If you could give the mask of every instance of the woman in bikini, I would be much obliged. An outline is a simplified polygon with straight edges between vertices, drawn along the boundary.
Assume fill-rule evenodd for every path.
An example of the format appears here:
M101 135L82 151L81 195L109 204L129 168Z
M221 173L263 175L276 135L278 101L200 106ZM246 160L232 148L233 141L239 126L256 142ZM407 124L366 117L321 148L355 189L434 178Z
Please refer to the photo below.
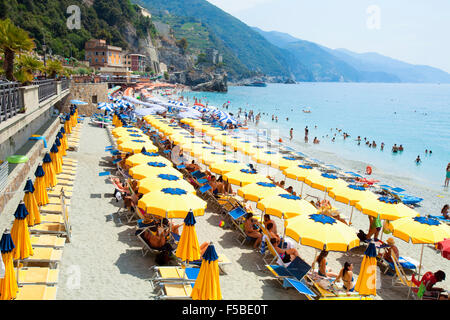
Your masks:
M353 273L353 264L349 263L350 262L345 262L344 265L339 274L333 283L338 282L342 280L344 284L343 287L347 294L347 295L351 295L349 293L354 291L354 287L353 280L354 282Z
M319 267L318 272L319 275L323 277L329 277L334 278L338 276L336 273L331 272L331 269L328 270L328 273L326 269L327 263L326 259L328 255L328 251L324 250L322 250L316 261L317 262Z

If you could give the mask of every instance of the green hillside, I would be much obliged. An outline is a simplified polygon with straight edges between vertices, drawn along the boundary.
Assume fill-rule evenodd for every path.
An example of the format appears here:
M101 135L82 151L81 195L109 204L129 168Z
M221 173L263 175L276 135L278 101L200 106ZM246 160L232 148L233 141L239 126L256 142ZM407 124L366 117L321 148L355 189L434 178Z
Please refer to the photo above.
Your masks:
M221 10L208 2L204 0L133 0L154 14L163 16L167 10L171 16L176 16L184 18L192 18L197 23L201 23L209 32L209 40L205 40L201 45L211 44L223 54L224 62L226 68L240 74L251 72L259 72L272 75L282 75L286 76L290 75L289 68L285 62L285 57L283 50L271 44L263 37L239 20ZM182 28L178 28L171 24L174 29L176 34L181 32Z
M135 29L138 36L156 35L156 31L150 19L141 15L139 8L128 0L92 0L92 6L86 5L89 1L75 0L0 0L0 19L9 18L18 26L28 31L31 37L35 39L37 50L41 51L44 40L54 54L68 57L72 52L72 56L80 60L84 60L84 43L91 38L107 39L107 43L125 48L130 47L125 36L127 26L131 26ZM81 10L81 30L69 30L65 24L69 16L66 11L69 5L78 5Z

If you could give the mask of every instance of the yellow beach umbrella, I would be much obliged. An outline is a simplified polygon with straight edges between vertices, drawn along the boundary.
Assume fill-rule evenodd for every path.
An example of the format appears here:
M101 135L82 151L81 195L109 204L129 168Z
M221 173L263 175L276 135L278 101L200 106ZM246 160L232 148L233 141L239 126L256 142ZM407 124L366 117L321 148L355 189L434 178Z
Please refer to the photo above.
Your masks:
M221 132L221 133L217 135L212 137L212 140L222 144L222 145L226 145L225 144L226 139L230 136L227 132Z
M210 152L206 152L199 157L200 160L201 158L202 163L209 166L213 163L223 161L229 158L231 158L231 155L227 154L227 153L216 150L211 150Z
M145 152L143 153L138 153L131 156L126 159L126 165L133 167L151 162L158 162L166 164L167 166L171 166L173 165L171 161L166 158L161 156L157 153L151 152L153 153Z
M58 155L61 165L61 170L62 172L63 158L63 154L62 149L63 149L60 139L57 137L55 140L55 145L57 146L58 150L57 157ZM60 173L59 171L58 173Z
M212 172L217 174L222 175L229 172L237 170L246 169L247 165L237 160L231 159L225 159L225 160L217 162L211 163L209 167Z
M282 171L290 167L295 166L301 165L302 163L298 158L287 156L283 156L281 155L277 157L274 157L270 163L271 166Z
M271 181L267 178L261 175L250 169L239 169L241 170L237 170L229 172L223 175L223 179L231 184L239 186L246 186L246 185L258 182L266 182L271 183Z
M253 146L253 144L248 147L241 150L244 154L249 155L254 155L262 152L267 149L266 148L265 146L254 144Z
M364 257L362 262L360 271L354 290L358 292L361 295L376 295L376 281L377 261L376 259L377 253L375 245L372 241L368 246L364 253Z
M183 176L182 173L175 169L171 166L164 163L156 162L149 162L144 164L133 167L129 169L129 173L133 178L138 179L142 179L160 174L169 174L174 175L181 178Z
M47 191L45 187L45 173L41 165L39 165L36 170L35 172L36 180L35 178L34 188L35 190L34 195L35 195L38 206L44 206L49 203L49 200Z
M167 219L174 218L184 218L191 209L195 216L199 216L204 215L207 203L198 197L185 190L177 188L164 188L165 189L150 192L144 195L138 202L138 207L144 210L148 214L156 215Z
M282 193L274 196L264 198L257 203L257 208L267 214L276 216L280 218L289 219L297 216L303 214L313 214L317 212L317 209L309 202L305 200L300 197L289 194Z
M124 134L116 140L117 144L120 144L124 142L135 140L142 140L146 142L151 142L150 138L146 135L142 134Z
M305 179L305 183L313 188L326 192L337 187L343 187L347 186L348 183L342 179L340 179L335 175L330 174L326 173L322 173L318 175L308 175Z
M60 132L58 132L57 137L59 139L60 143L60 149L61 155L62 157L67 155L67 146L68 145L64 144L63 134Z
M252 147L255 143L254 141L246 140L240 140L237 144L237 148L240 152L245 154L245 150L246 150Z
M154 176L148 177L138 181L138 188L139 186L138 192L144 194L151 192L155 190L160 190L164 188L177 188L186 190L189 193L196 194L196 190L190 183L183 179L177 176L169 174L159 174Z
M222 300L221 290L220 286L219 275L218 256L214 247L212 243L211 243L206 250L203 256L202 263L200 269L199 274L195 283L191 296L193 300Z
M205 153L209 153L213 151L214 150L219 152L219 150L212 146L205 143L198 143L191 148L190 153L192 157L201 158Z
M315 169L311 166L305 165L295 165L291 167L286 168L288 169L283 170L283 174L288 178L304 182L306 177L310 176L311 175L320 175L321 173L319 170Z
M289 194L288 192L272 183L264 182L257 182L255 183L249 184L238 189L237 194L245 199L256 202L260 201L262 199L280 194Z
M27 219L28 213L24 203L22 201L18 206L14 214L15 218L11 231L11 236L15 247L13 251L13 260L22 260L27 258L33 255L33 249L31 245L30 239L30 235L26 219Z
M27 209L28 213L29 213L27 218L28 226L33 226L40 223L41 221L39 209L34 193L35 189L31 180L32 179L28 179L25 186L24 190L25 194L23 200Z
M158 147L154 146L152 142L146 140L134 139L133 140L129 140L123 141L124 142L118 144L118 148L120 151L132 153L140 153L142 149L143 148L144 148L149 152L158 152Z
M388 229L392 231L393 236L401 239L406 242L410 242L414 244L422 244L421 254L419 268L419 278L421 270L423 254L424 244L435 244L446 239L450 238L450 226L432 217L422 217L418 216L413 218L409 217L398 219L389 223Z
M68 116L67 116L64 123L64 127L66 134L71 134L71 130L72 130L70 125L70 121Z
M364 214L376 217L379 215L379 219L391 221L406 217L410 217L408 218L419 216L418 212L401 203L396 199L385 197L380 197L378 198L376 197L364 199L358 202L354 205L356 209L360 211Z
M320 250L333 251L340 251L345 252L359 245L359 239L354 229L339 221L329 216L321 214L303 214L293 218L285 220L286 235L303 245L313 247Z
M197 154L198 153L199 153L200 148L204 146L206 146L214 148L214 147L209 145L202 140L197 138L193 139L188 139L182 140L182 144L181 142L180 145L184 151L185 150L191 152L195 150ZM202 150L208 150L203 148L202 148Z
M54 171L57 175L58 174L62 172L62 164L61 159L59 155L59 150L55 142L50 150L50 156L54 167Z
M15 246L12 240L11 235L8 230L5 230L0 241L0 249L2 256L3 261L5 268L5 274L3 278L0 278L0 300L12 300L16 298L18 290L16 275L14 268L13 259L13 251Z
M258 163L269 165L271 165L272 161L278 162L278 160L280 156L280 154L276 152L264 149L261 150L253 155L252 154L252 159Z
M141 134L143 134L142 130L139 129L134 127L120 127L112 130L112 133L114 137L118 138L124 135L135 134L143 135Z
M238 149L239 143L242 139L241 137L237 136L224 136L226 137L223 141L224 144L234 151L237 151Z
M372 199L376 198L376 195L362 186L350 184L344 186L340 186L329 190L328 193L329 196L336 201L352 206L354 206L356 203L365 199Z
M55 172L51 157L49 153L46 153L43 159L43 169L45 173L45 176L46 188L50 187L52 188L56 186L57 182L56 172Z
M189 211L184 220L184 224L183 229L177 248L176 252L176 256L182 260L187 262L191 261L199 260L201 256L200 252L200 248L195 228L195 223L196 223L194 215L192 211Z

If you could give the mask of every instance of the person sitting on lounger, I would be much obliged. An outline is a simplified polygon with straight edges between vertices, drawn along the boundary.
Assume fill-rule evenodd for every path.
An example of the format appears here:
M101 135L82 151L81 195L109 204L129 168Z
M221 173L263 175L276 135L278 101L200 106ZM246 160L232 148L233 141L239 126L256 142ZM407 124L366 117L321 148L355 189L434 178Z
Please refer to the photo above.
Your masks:
M292 261L297 257L300 257L298 251L294 248L285 249L281 249L279 246L280 242L276 238L272 238L271 237L270 242L273 246L280 257L284 263L288 263Z
M148 242L151 248L158 250L171 251L172 251L172 247L168 242L167 244L166 238L168 234L162 226L159 226L157 230L157 235L153 234L150 230L146 230L143 235L143 236Z
M209 183L210 187L211 185L211 190L214 196L218 197L218 194L224 194L224 189L223 184L222 184L218 182L217 181L215 176L211 176Z
M397 247L393 238L392 237L387 240L387 243L389 246L387 250L385 250L383 257L386 261L393 263L393 257L397 262L399 258L399 251Z
M268 230L268 224L271 223L273 224L273 231L276 235L277 233L277 228L275 223L271 218L269 214L264 214L264 224L267 230Z
M450 219L449 210L449 205L448 204L444 205L444 206L441 211L441 213L445 219Z
M199 165L196 164L194 160L192 160L192 162L186 166L186 168L189 172L193 172L201 170L200 169Z
M423 296L438 299L448 300L448 296L445 289L433 286L438 282L445 280L446 276L442 270L438 270L438 271L434 273L429 271L425 273L422 277L421 281L419 282L413 277L412 281L419 287L422 282L425 286L426 290Z
M316 260L317 264L318 262L318 274L323 277L330 277L334 278L338 276L336 273L331 272L331 269L328 270L328 273L326 269L327 263L326 259L328 255L328 251L324 250L322 250L317 259Z
M257 220L253 218L253 213L249 212L246 217L246 219L244 223L244 230L246 235L252 238L256 239L256 240L253 246L254 248L258 248L261 243L262 239L262 235L259 231L260 229L258 225Z
M297 195L296 192L295 193L292 186L290 186L285 190L288 192L292 195L296 196Z
M281 242L281 240L280 236L276 233L275 228L275 224L271 222L269 222L266 227L266 229L268 233L270 239L274 238L278 241L276 242L279 243Z
M217 180L218 185L219 189L219 192L225 195L231 194L232 192L231 186L228 182L223 180L223 176L220 176Z
M353 280L354 282L353 273L353 264L348 262L345 262L343 267L340 271L337 277L333 283L337 282L341 282L339 281L342 280L344 284L343 287L347 294L347 295L351 295L349 293L354 291L354 287Z

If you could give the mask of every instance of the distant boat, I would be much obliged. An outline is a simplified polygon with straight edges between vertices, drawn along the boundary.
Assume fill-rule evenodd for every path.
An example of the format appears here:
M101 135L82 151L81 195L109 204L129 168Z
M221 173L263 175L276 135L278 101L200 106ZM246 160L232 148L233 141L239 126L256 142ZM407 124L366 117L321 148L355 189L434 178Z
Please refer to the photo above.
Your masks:
M252 82L248 84L244 84L244 86L262 87L266 87L268 85L265 82L261 81L256 81Z

